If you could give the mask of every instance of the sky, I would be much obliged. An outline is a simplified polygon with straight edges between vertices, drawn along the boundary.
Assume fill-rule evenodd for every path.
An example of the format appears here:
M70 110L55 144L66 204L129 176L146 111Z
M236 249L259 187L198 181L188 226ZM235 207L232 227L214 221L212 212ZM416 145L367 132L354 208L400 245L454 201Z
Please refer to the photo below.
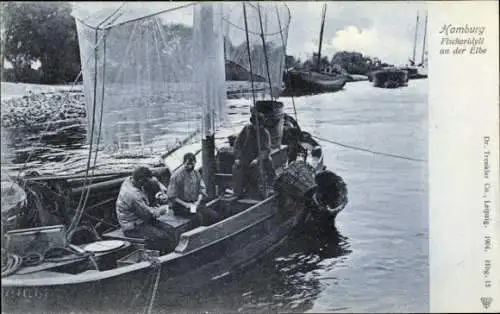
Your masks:
M360 1L343 2L331 1L327 3L322 52L330 57L337 51L344 50L354 50L370 56L377 57L386 62L398 65L405 64L412 55L417 13L420 15L420 24L417 41L417 60L421 59L425 16L426 12L426 3L418 1L380 1L376 2ZM316 50L319 44L319 36L321 24L321 14L323 2L288 2L291 14L291 21L287 49L289 54L304 57Z
M322 7L325 2L327 6L322 49L322 55L327 55L330 59L336 51L346 50L357 51L370 56L377 57L388 63L399 65L406 64L412 55L415 32L417 14L421 15L417 41L417 60L421 59L425 16L426 12L426 1L330 1L324 2L314 1L286 2L290 10L291 20L287 45L287 53L299 57L303 60L318 50ZM136 5L149 7L154 10L173 6L183 5L187 2L173 3L151 3L143 2ZM113 2L107 5L104 1L90 4L84 4L84 8L96 8L108 6L116 7L121 3ZM191 9L185 9L178 17L181 21L186 14L188 19L192 19ZM77 5L82 7L83 2Z
M322 7L325 2L327 7L322 49L322 55L326 55L330 59L335 52L343 50L357 51L369 56L380 58L382 61L397 65L404 65L412 55L417 13L420 15L420 25L418 30L417 47L417 61L421 60L426 5L425 1L330 1L326 2L312 1L298 1L296 2L285 2L290 11L290 21L287 46L287 53L304 60L318 50ZM74 2L75 7L80 17L104 8L116 8L122 3L118 2ZM188 2L169 3L161 2L139 2L134 4L126 4L132 6L142 6L152 10L159 10L174 6L184 5ZM180 11L174 18L180 20L192 20L192 8L187 8Z

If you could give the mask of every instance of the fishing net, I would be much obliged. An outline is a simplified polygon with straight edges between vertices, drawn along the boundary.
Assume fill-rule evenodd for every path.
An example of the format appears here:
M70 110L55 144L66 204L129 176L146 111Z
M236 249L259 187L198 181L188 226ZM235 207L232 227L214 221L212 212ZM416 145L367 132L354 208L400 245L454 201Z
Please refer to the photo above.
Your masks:
M201 126L202 103L210 103L209 108L215 112L216 122L223 119L223 107L222 100L225 95L222 31L215 32L221 25L214 22L209 25L197 17L221 14L221 5L212 5L212 10L202 11L206 4L183 3L110 3L98 10L91 10L89 5L74 8L74 15L76 20L80 49L87 114L89 120L88 137L91 144L99 143L104 151L152 153L164 152L171 146L195 133ZM220 36L220 54L213 51ZM214 42L198 40L204 36L211 36ZM206 83L206 74L201 71L210 71L210 82Z
M290 13L287 5L274 2L240 2L225 5L223 22L224 32L224 46L226 65L226 80L231 81L238 87L234 88L234 92L250 91L251 85L251 73L253 73L254 86L258 91L257 98L265 98L268 94L277 97L282 89L286 47L290 18ZM248 55L250 49L250 60Z

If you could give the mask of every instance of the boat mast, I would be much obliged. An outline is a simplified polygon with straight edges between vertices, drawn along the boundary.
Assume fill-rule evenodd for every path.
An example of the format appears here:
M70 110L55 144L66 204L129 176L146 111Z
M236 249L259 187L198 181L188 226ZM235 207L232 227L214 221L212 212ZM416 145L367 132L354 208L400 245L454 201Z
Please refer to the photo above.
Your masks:
M320 72L321 53L323 36L325 19L326 13L326 2L323 6L322 15L322 19L320 32L319 45L318 54L317 67L317 71Z
M223 31L219 28L222 24L215 20L216 12L216 8L220 8L220 5L207 2L199 4L200 8L195 8L195 38L198 42L196 44L194 55L199 62L195 76L201 90L202 120L202 165L204 182L205 182L209 199L212 199L216 197L215 184L215 109L221 107L220 103L222 100L217 91L218 87L218 67L225 67L218 63L217 53L217 49L223 49L223 45L219 45L219 36Z
M424 66L425 58L426 41L427 27L428 14L426 14L425 22L424 27L424 34L422 50L421 65Z
M416 61L416 45L418 32L419 18L419 14L417 10L417 14L415 30L414 42L413 51L412 62L415 63Z

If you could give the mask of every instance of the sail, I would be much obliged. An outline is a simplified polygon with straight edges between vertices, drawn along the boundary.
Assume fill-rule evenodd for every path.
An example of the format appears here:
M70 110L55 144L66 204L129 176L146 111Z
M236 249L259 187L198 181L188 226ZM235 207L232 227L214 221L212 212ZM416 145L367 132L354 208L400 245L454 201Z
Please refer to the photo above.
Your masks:
M89 141L107 151L137 151L153 153L166 150L165 145L172 144L183 139L200 127L199 119L202 109L203 97L209 97L207 93L199 93L195 80L204 52L199 50L204 48L195 45L197 35L193 32L196 3L139 3L127 2L121 4L115 3L99 9L75 8L73 13L76 20L82 67L85 98L87 109ZM224 80L223 65L214 65L213 79L220 94ZM217 114L217 119L223 118Z
M261 97L271 94L275 97L281 92L283 81L283 74L285 63L285 56L290 20L290 13L288 8L284 3L268 2L238 2L236 3L225 3L223 24L224 30L224 47L228 80L249 82L252 78L249 72L253 72L253 79ZM249 61L247 45L247 32L248 34L248 43L251 59ZM245 19L244 5L246 9L246 26Z

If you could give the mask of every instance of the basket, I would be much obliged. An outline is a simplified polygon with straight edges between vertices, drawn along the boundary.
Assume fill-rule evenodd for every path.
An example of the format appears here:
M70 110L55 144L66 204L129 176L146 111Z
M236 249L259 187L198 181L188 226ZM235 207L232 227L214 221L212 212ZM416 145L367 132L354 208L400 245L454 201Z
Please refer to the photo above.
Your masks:
M277 178L274 185L274 188L276 192L298 198L301 198L305 196L305 194L316 186L314 179L314 172L311 166L300 160L301 161L295 161L289 164Z

